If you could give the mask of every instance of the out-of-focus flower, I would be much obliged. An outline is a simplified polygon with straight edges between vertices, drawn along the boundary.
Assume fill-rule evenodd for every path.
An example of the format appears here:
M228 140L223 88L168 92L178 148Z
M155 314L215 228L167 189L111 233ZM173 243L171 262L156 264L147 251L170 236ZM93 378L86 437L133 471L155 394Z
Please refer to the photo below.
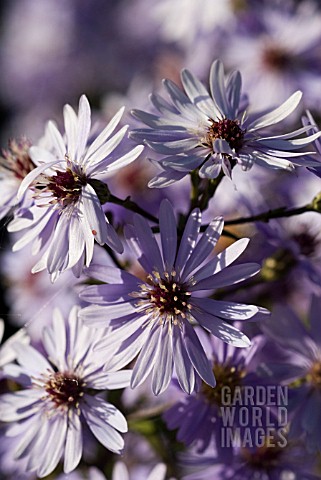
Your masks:
M229 459L225 461L215 450L213 454L206 454L202 456L193 456L193 454L184 457L183 462L194 470L195 473L188 474L183 477L183 480L212 480L213 478L223 480L293 480L315 480L320 479L319 475L314 473L317 461L316 456L308 455L303 445L297 442L291 443L285 434L281 434L271 431L272 436L266 438L262 437L260 442L261 446L245 447L241 447L236 449L233 460Z
M289 405L294 413L290 427L290 435L294 438L304 435L305 446L310 452L321 450L320 427L321 417L320 413L321 409L321 351L320 318L321 298L313 295L308 317L309 325L304 324L289 307L279 305L274 308L270 321L263 327L266 334L282 347L287 356L283 362L266 362L265 366L262 365L262 373L289 385Z
M126 466L123 462L117 462L114 467L112 476L112 480L129 480L130 478L133 480L138 477L129 476L129 472ZM158 463L152 470L146 478L146 480L164 480L166 475L166 465L162 463Z
M144 148L139 145L125 153L118 150L127 130L127 125L111 136L118 124L124 109L119 110L102 132L101 132L89 146L88 141L91 130L91 110L87 98L83 95L80 99L78 116L70 106L66 105L64 109L65 137L62 136L53 122L48 123L46 135L47 147L33 146L30 150L30 155L37 167L22 181L18 194L18 198L22 197L29 187L33 191L35 204L13 220L8 227L8 231L28 230L14 246L15 251L33 241L33 253L42 252L43 256L32 270L36 272L47 268L53 280L62 272L71 268L76 276L80 275L84 264L89 265L92 259L95 239L100 245L106 244L120 253L123 247L112 225L108 223L101 205L108 200L108 187L96 177L102 174L114 172L134 161Z
M35 165L29 155L29 150L31 143L26 138L22 138L19 140L10 140L9 143L8 149L2 151L2 156L0 156L0 183L1 187L0 210L0 220L13 209L19 206L22 207L27 204L24 195L18 203L17 194L22 181L35 167Z
M250 340L230 323L237 320L247 320L267 311L256 306L220 301L203 297L218 288L240 282L256 274L259 270L259 265L251 263L234 266L229 266L246 248L249 239L241 239L205 263L220 237L223 227L223 218L217 217L211 223L198 241L202 217L199 209L195 209L188 218L180 243L177 249L178 234L173 208L168 200L163 200L159 213L161 250L147 221L139 215L134 215L134 225L125 228L125 234L148 278L142 280L120 269L95 266L89 268L91 276L109 284L88 287L81 294L82 299L93 304L81 310L80 315L90 325L98 327L111 327L108 337L101 340L99 348L103 349L109 346L115 346L114 360L125 365L139 353L133 372L131 387L139 386L152 371L152 389L156 395L164 391L168 386L172 377L174 364L180 387L188 393L198 389L201 379L211 386L216 385L213 372L199 339L193 328L193 324L199 325L222 340L238 347L250 346Z
M259 109L269 108L270 105L276 105L298 88L303 91L305 105L309 108L316 108L320 103L319 91L321 86L320 75L321 21L321 13L313 2L304 1L299 8L283 8L267 4L263 7L261 1L256 8L249 9L253 17L251 21L256 25L255 30L248 28L243 28L240 33L234 30L226 38L224 53L225 63L232 68L242 68L242 76L246 90L250 92L252 101Z
M254 163L268 168L277 169L293 170L295 165L319 165L319 162L306 159L303 153L297 151L321 135L317 133L297 139L298 135L307 131L306 126L286 134L274 135L266 129L288 117L296 108L301 98L301 92L297 91L290 98L277 108L261 115L247 116L244 110L240 109L241 89L241 74L236 71L225 77L223 64L217 60L212 63L210 75L210 94L201 82L187 70L182 71L181 78L186 94L181 91L173 82L165 79L164 84L171 98L171 104L157 94L151 95L151 100L155 108L160 112L161 116L134 109L133 114L150 128L144 129L134 129L131 135L135 140L143 141L157 153L168 156L158 161L163 171L149 182L150 187L165 187L182 178L195 169L199 169L199 175L203 178L216 178L221 172L230 177L233 166L238 163L245 170L250 169Z
M296 219L271 220L268 225L262 224L257 225L261 241L258 245L265 243L265 255L269 252L263 263L261 273L264 279L269 281L283 279L284 282L289 281L295 284L299 277L302 283L302 275L306 277L309 281L314 283L314 287L319 288L321 284L321 269L319 265L321 258L321 239L320 234L321 222L315 214L307 213L305 216L305 221Z
M196 3L194 0L159 0L155 2L153 7L149 6L148 11L150 11L151 22L154 22L159 27L162 40L166 42L178 42L182 47L191 48L198 36L205 36L209 33L218 28L222 28L227 23L232 27L234 16L232 2L228 0L217 0L213 9L212 0L202 0Z
M76 468L82 456L83 446L83 429L86 424L98 441L113 452L120 453L124 445L123 439L119 432L127 432L127 421L116 407L106 401L97 393L101 390L118 389L129 385L131 371L104 368L105 363L92 352L97 338L95 329L88 329L77 317L78 310L75 306L71 311L66 324L58 309L54 313L52 326L44 329L43 344L47 357L32 347L16 343L14 347L19 366L9 364L5 368L5 373L14 375L18 372L24 375L23 389L16 392L3 394L0 398L0 417L2 422L11 422L6 435L16 438L15 458L28 457L28 470L37 472L38 477L43 477L51 473L56 467L60 459L64 455L64 472L68 473Z
M229 427L234 430L234 434L241 435L246 430L251 432L253 443L255 438L255 429L254 412L260 415L260 428L265 431L272 426L272 416L266 412L265 407L260 407L255 404L255 398L250 405L246 396L250 389L253 393L258 385L263 389L264 383L261 377L255 374L258 352L264 343L264 336L256 336L250 349L239 349L221 342L213 336L209 344L209 352L207 356L211 359L214 375L216 379L216 387L212 388L204 383L198 392L190 396L186 395L165 412L163 416L168 427L173 430L177 430L177 440L182 441L188 446L193 445L199 453L204 452L214 440L219 456L233 457L233 442L228 443L223 437L224 427L226 427L226 418L223 418L222 411L226 408L234 411L234 417ZM243 409L246 404L249 421L243 431L242 417L239 413L239 409ZM238 399L237 404L233 403L236 394Z
M59 480L107 480L105 476L95 467L91 467L85 475L81 474L76 471L68 475L61 475L56 479ZM130 475L128 470L124 462L116 462L115 466L114 466L112 475L111 480L142 480L142 476ZM164 480L166 473L166 465L162 463L158 463L147 476L144 476L144 480Z
M7 318L8 323L16 327L24 326L33 341L37 342L41 339L43 327L50 324L54 308L59 307L63 315L67 316L70 310L74 305L79 304L79 297L77 293L77 283L81 282L81 278L78 279L69 271L52 283L46 271L42 271L32 274L31 269L37 259L39 259L39 255L33 256L31 252L31 246L29 245L22 250L12 253L10 246L2 252L1 261L1 269L3 273L5 285L5 289L4 294L6 302L10 307L10 313Z
M16 353L13 347L14 342L20 342L24 344L29 344L29 338L25 329L22 328L3 343L0 348L0 369L6 365L11 362L16 358ZM0 343L3 337L5 328L5 323L3 319L0 319ZM0 375L1 377L1 372Z

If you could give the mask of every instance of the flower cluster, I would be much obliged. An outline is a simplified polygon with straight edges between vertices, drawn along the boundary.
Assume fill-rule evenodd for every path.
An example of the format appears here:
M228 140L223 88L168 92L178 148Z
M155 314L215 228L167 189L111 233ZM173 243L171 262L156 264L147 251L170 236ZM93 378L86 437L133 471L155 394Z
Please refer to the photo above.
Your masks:
M0 339L5 338L0 348L0 479L117 480L307 480L321 478L321 337L320 332L321 286L320 247L321 177L320 84L321 11L316 0L296 2L216 1L164 0L138 0L118 2L97 1L97 10L72 3L59 13L54 0L34 1L34 13L16 3L3 35L5 51L15 53L9 28L20 38L19 18L24 18L23 31L37 33L36 48L24 44L20 67L32 65L30 77L12 74L12 61L5 58L4 78L14 89L24 84L23 106L38 118L33 123L19 111L20 93L12 118L26 135L11 139L0 156L1 283ZM52 87L42 111L33 85L48 84ZM63 104L68 85L72 104L63 106L63 116L47 122L49 104L54 119L57 105ZM94 34L105 42L97 42L98 64L86 43ZM46 61L48 44L52 49L54 64ZM111 22L107 33L104 26L107 13ZM49 11L51 28L44 28ZM78 111L71 106L79 95ZM160 76L167 96L161 93ZM303 36L299 26L306 26Z

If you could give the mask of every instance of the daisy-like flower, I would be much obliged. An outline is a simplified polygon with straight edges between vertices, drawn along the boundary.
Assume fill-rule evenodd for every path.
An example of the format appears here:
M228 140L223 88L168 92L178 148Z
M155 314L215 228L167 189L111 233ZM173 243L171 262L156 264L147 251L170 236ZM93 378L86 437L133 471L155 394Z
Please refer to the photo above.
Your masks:
M44 477L54 470L62 456L64 456L64 472L68 473L76 468L82 456L83 444L83 430L86 425L100 443L113 452L120 453L125 445L120 432L127 432L127 422L121 412L114 406L103 399L97 392L103 390L116 389L128 386L131 372L127 370L117 371L115 367L111 370L106 370L105 364L94 354L93 349L97 335L94 329L88 329L77 317L78 310L76 306L71 312L66 323L58 310L54 313L52 326L44 329L43 341L44 349L47 355L42 354L31 346L16 343L14 347L20 368L15 365L5 367L6 373L20 375L19 380L24 379L23 389L16 392L3 394L0 398L0 419L4 422L11 422L5 435L16 438L15 458L28 458L27 470L36 472L39 477Z
M236 412L231 426L239 436L244 439L244 431L252 437L254 443L256 430L255 419L255 411L260 413L260 427L265 430L272 426L272 417L268 415L264 405L260 407L255 404L247 405L246 400L246 388L254 391L257 385L263 386L263 380L255 373L257 366L257 356L264 343L263 336L257 336L249 349L239 349L221 342L216 337L211 337L209 344L210 351L208 356L212 361L212 366L217 383L214 389L203 383L199 391L195 394L188 396L181 394L181 399L172 406L164 413L163 417L169 429L177 431L177 440L181 441L188 445L193 445L197 447L197 452L202 453L209 447L214 439L215 446L220 455L230 458L233 454L233 442L228 446L224 440L223 435L226 419L222 417L222 412L227 406ZM242 416L238 411L246 405L249 412L249 420L245 428L240 420ZM233 397L236 391L241 399L239 403L233 405ZM224 390L229 392L229 397L224 396Z
M183 480L210 480L214 479L227 480L316 480L320 479L320 475L316 473L317 457L308 454L303 445L298 442L290 442L286 436L274 430L271 427L269 436L261 438L260 445L242 447L235 449L233 460L225 458L218 452L214 450L214 454L209 452L204 455L194 455L192 451L187 454L183 454L182 463L190 467L194 470L198 468L197 472L191 473L183 476Z
M320 320L321 298L313 295L308 315L309 323L303 323L293 310L288 307L279 305L274 309L271 319L264 327L264 332L286 352L287 357L279 360L275 358L274 363L269 361L262 365L262 373L289 385L289 402L293 415L290 427L290 434L293 439L303 435L306 447L311 452L321 451L321 445L320 431L321 425L321 347Z
M41 250L43 255L32 271L39 271L47 268L53 279L67 269L71 268L78 277L84 264L89 265L93 255L94 239L101 245L106 244L118 252L122 252L123 247L113 227L108 222L101 206L108 198L108 187L96 177L104 173L112 173L134 161L144 148L140 145L124 153L121 143L127 130L126 125L111 137L123 114L123 108L119 110L109 123L89 146L88 141L91 131L91 111L88 99L84 95L80 98L78 116L68 104L64 108L65 137L63 137L53 122L48 122L46 134L47 148L36 146L31 147L29 153L33 161L38 166L22 181L18 194L19 199L28 188L32 190L35 204L21 215L17 216L8 227L9 232L24 230L28 230L14 245L13 250L18 250L28 243L33 241L33 254Z
M278 123L290 115L296 108L301 98L301 92L297 91L279 107L261 115L247 116L241 107L241 75L237 70L226 77L222 62L217 60L212 63L210 74L210 93L194 75L186 69L182 71L181 80L186 94L170 80L165 80L164 85L171 99L171 103L156 94L150 96L153 105L160 115L134 110L132 114L150 128L136 129L131 133L132 138L144 142L157 153L167 156L158 161L163 171L149 182L149 187L165 187L182 178L195 169L199 169L199 177L212 179L217 177L222 170L230 178L232 167L237 164L247 171L254 163L268 168L292 170L295 164L309 166L314 161L305 159L304 154L296 151L318 138L319 133L297 139L300 134L306 132L307 128L303 127L290 133L274 135L266 129Z
M230 21L232 25L234 17L232 3L228 0L217 0L214 10L211 0L202 0L196 3L192 0L161 0L154 2L154 6L146 11L150 11L151 19L160 30L160 35L164 42L178 42L182 47L189 48L193 45L199 36L208 34L216 28L220 28Z
M315 108L320 106L320 99L317 93L321 87L319 53L321 42L321 17L320 10L315 2L300 2L293 8L294 2L287 3L290 8L280 8L280 2L277 7L269 2L264 5L260 2L250 10L251 24L256 25L256 29L244 28L229 35L225 43L224 57L226 64L234 68L242 68L242 75L244 86L251 94L252 100L259 109L269 108L270 104L278 104L298 88L303 91L305 107Z
M35 164L32 161L29 155L29 149L31 144L25 137L18 140L10 140L9 142L8 149L2 151L2 156L0 156L0 183L1 187L0 210L0 219L7 215L12 209L18 206L25 206L26 199L23 196L18 203L17 200L17 195L21 182L27 175L31 171L35 168Z
M89 275L109 284L87 287L81 294L82 299L94 304L82 309L80 314L87 324L97 327L110 327L110 331L97 348L115 347L112 361L126 365L138 354L130 386L134 388L143 382L152 371L152 391L157 395L167 388L172 377L174 365L181 388L189 394L200 386L200 379L214 387L215 381L212 367L192 325L199 325L222 340L239 347L250 346L250 340L230 323L237 320L247 320L267 311L256 306L204 298L218 288L237 283L254 275L259 271L259 265L250 263L234 266L229 266L246 248L249 239L241 239L205 263L220 237L223 227L223 219L219 216L211 222L202 236L198 239L201 223L201 214L198 208L190 214L178 248L177 228L173 208L167 199L161 203L159 215L161 250L146 220L138 215L134 215L134 225L125 229L126 238L133 248L141 265L146 272L146 279L140 279L125 271L112 267L90 266Z

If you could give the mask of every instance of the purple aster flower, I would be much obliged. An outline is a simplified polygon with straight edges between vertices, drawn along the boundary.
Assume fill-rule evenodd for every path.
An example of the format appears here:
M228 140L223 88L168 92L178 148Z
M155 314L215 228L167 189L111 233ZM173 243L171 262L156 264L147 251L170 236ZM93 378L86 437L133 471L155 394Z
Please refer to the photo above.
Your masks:
M200 209L193 210L187 221L179 246L176 222L173 209L169 201L163 200L159 213L161 249L146 219L134 215L134 225L125 228L125 234L147 276L143 280L117 268L104 268L99 265L90 267L88 274L108 284L88 287L81 294L81 298L94 304L81 310L80 315L90 325L97 327L110 327L110 333L99 343L101 349L114 347L114 362L125 365L138 355L133 372L131 387L139 386L152 371L152 391L157 395L167 388L172 377L174 365L181 388L189 394L197 388L201 379L211 386L215 385L214 374L193 325L199 325L222 340L235 346L246 347L250 345L249 339L230 323L234 321L251 319L267 311L256 306L220 301L204 297L211 295L215 289L237 283L259 272L259 265L250 263L234 266L229 266L246 248L249 239L241 239L205 263L220 237L223 227L223 219L219 216L211 222L202 236L198 239L201 223Z
M257 360L258 353L265 341L263 336L257 336L249 349L239 349L221 342L216 337L211 337L208 356L211 360L217 387L213 388L203 382L199 391L193 395L185 396L166 411L163 416L169 429L177 429L176 438L189 446L192 445L196 447L198 453L204 452L210 445L214 441L220 457L233 457L233 448L238 435L242 438L250 432L254 440L257 427L266 429L271 427L273 420L277 425L277 420L271 413L266 410L266 405L262 406L256 405L255 397L251 405L247 400L248 391L255 392L255 387L265 388L264 381L256 374ZM227 442L223 436L226 429L226 413L224 416L224 409L233 411L233 418L229 425L229 429L234 432L234 442ZM240 410L244 409L244 405L247 410L249 420L246 426L242 423L242 414ZM254 412L260 416L259 426L254 420ZM237 394L238 400L235 404L234 399ZM278 385L274 385L275 390Z
M0 220L11 211L11 210L19 205L20 207L26 206L28 202L23 196L19 203L17 200L17 193L21 183L28 173L34 169L35 165L28 154L31 143L26 138L22 138L19 140L10 140L9 143L8 149L2 151L2 156L0 156L0 182L1 188L0 211Z
M223 65L219 60L213 62L210 74L210 94L201 82L187 70L182 70L181 79L186 95L173 82L165 79L164 84L171 99L170 103L157 94L151 95L151 101L160 115L148 113L140 110L133 110L134 115L150 128L132 130L131 136L137 140L142 140L158 154L167 156L158 161L163 171L149 182L149 187L164 187L182 178L195 169L199 169L199 177L212 179L217 177L221 171L230 178L232 167L237 163L245 170L250 169L254 163L268 168L292 170L295 164L308 166L312 160L308 161L302 152L296 151L308 144L321 134L317 133L307 137L297 138L298 135L307 131L305 127L286 134L274 135L266 129L278 123L289 116L296 108L301 98L301 92L297 91L279 107L261 115L247 115L240 105L241 99L241 75L237 70L226 77Z
M29 152L32 159L37 166L22 182L18 194L19 199L29 187L33 190L35 204L25 212L15 218L8 227L9 232L27 230L14 246L15 251L33 241L34 253L42 250L43 256L32 271L38 271L47 268L53 279L70 267L78 277L84 264L89 265L93 255L94 239L101 245L106 244L120 253L123 247L113 227L108 222L101 206L107 199L108 187L96 177L102 174L114 172L135 160L144 148L140 145L124 154L120 145L126 133L127 125L111 136L118 124L124 109L119 110L102 132L101 132L89 146L88 141L91 130L91 110L87 98L83 95L80 99L78 116L68 104L64 108L65 137L62 136L53 122L48 122L44 147L32 146Z
M37 472L38 477L44 477L54 470L62 456L64 456L64 471L68 473L76 468L82 456L84 428L88 427L97 440L112 452L120 453L124 445L123 439L119 432L127 432L127 422L123 415L112 404L108 403L97 393L101 390L117 389L128 386L131 372L127 370L119 371L104 368L105 364L92 352L97 336L94 329L88 329L77 317L78 310L75 306L71 311L66 324L58 309L54 313L52 326L44 329L43 342L46 357L33 347L16 343L14 347L19 365L7 365L4 369L9 375L18 372L24 375L23 389L15 392L0 395L0 419L4 422L11 422L5 435L16 438L15 454L16 458L28 458L27 470Z
M304 435L307 449L311 451L321 450L321 438L320 434L321 422L321 346L320 323L321 299L313 295L308 318L310 324L303 323L300 319L289 307L278 305L274 310L270 320L264 327L266 334L276 342L287 354L286 358L273 361L269 360L264 367L262 364L262 373L289 385L289 405L293 413L290 428L290 435L296 438L300 435Z
M184 463L193 469L194 473L188 474L183 477L184 480L210 480L214 479L225 480L295 480L315 480L320 479L320 475L314 473L317 460L315 456L308 455L302 444L289 442L285 435L277 436L277 432L271 432L271 436L267 439L262 438L262 445L251 448L242 448L236 449L233 460L229 459L225 461L215 451L213 455L194 456L191 454L183 459Z

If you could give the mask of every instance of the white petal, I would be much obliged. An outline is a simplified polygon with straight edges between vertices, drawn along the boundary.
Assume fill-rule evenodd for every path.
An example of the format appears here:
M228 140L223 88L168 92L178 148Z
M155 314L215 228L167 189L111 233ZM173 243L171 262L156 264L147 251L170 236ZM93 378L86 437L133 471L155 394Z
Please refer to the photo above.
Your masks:
M30 376L36 375L35 376L43 374L49 371L49 372L53 371L51 366L43 355L30 345L24 345L20 343L15 343L12 347L16 353L17 359L20 364L24 366L25 369Z
M67 422L65 417L57 415L54 420L51 424L47 437L43 444L43 449L38 451L41 463L40 467L37 469L37 473L40 478L44 477L50 474L56 467L62 455L65 442L67 426Z
M66 437L66 441L64 455L64 472L68 473L75 469L78 465L82 456L83 439L82 438L82 428L80 419L78 415L73 411L71 411L68 420L68 425Z
M162 463L160 463L156 465L150 473L147 479L148 480L163 480L165 479L166 471L166 465Z
M91 111L89 103L87 98L84 94L80 98L79 103L77 133L77 139L75 157L73 160L76 161L77 158L78 163L82 163L81 158L83 155L86 147L91 126Z
M125 107L121 107L101 133L98 136L90 146L87 151L85 158L84 163L88 163L88 161L93 154L105 143L106 139L110 136L117 126L123 114Z
M290 96L286 101L277 108L260 117L254 121L247 127L247 131L250 132L275 124L281 121L288 116L295 110L299 103L301 99L302 95L302 91L297 91Z
M56 156L60 159L64 159L65 158L66 150L66 146L61 134L60 133L56 125L51 121L49 121L47 125L48 132L51 138L52 143L56 152ZM44 159L40 157L38 152L37 157L37 163L41 160L43 161Z
M124 441L121 435L112 427L107 424L106 421L101 419L95 415L91 414L90 410L84 409L83 413L87 421L89 427L92 432L99 442L101 443L109 450L116 453L121 453L124 447Z
M93 236L100 245L104 245L106 243L107 235L107 221L96 193L90 184L86 184L88 185L83 186L82 193L82 200L84 211L85 216Z
M99 164L103 160L111 153L112 153L122 140L129 126L125 126L119 131L105 143L90 157L90 162L87 156L86 161L88 165L87 172L91 172L95 166Z
M78 120L77 116L75 112L71 106L67 104L64 107L63 112L65 129L67 141L67 153L71 160L74 161L76 157L76 146L77 136Z
M102 168L99 168L101 164L96 164L94 168L88 168L91 175L104 172L110 173L125 167L131 163L143 152L144 146L142 145L138 145L127 153L114 161L108 165L104 167L105 163L103 162Z
M42 151L46 152L53 160L38 167L32 170L22 181L20 185L19 189L17 193L17 197L18 201L20 201L30 185L39 175L50 167L57 164L65 162L65 160L55 159L50 153L45 150ZM39 147L30 147L33 148L37 148L39 151Z
M122 462L116 462L115 466L114 464L112 480L130 480L129 477L128 471L126 465Z

